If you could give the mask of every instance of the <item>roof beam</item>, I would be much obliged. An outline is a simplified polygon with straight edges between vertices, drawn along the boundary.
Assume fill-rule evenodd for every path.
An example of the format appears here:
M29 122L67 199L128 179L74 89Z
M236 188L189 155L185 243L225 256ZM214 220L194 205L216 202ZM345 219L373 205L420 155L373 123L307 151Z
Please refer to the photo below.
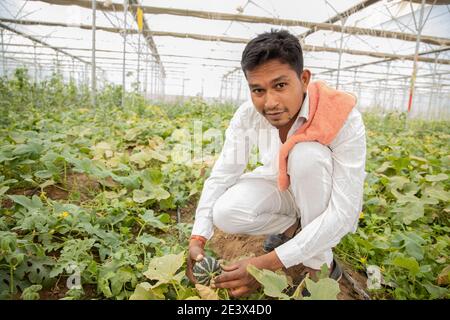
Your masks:
M340 69L342 71L347 71L353 69L381 63L393 61L402 59L398 57L391 57L393 58L389 58L376 61L345 67ZM418 56L442 52L450 50L450 46L446 46L439 49L437 49L426 51L419 53L418 52ZM318 74L324 74L337 71L339 69L331 69L320 73ZM432 58L426 58L432 60L437 61L436 59ZM420 59L417 61L423 61L421 57L417 57Z
M0 22L0 27L4 29L19 35L32 41L36 43L38 43L44 46L52 49L57 52L61 53L79 61L86 64L91 65L91 62L82 59L65 51L65 50L60 49L49 44L32 36L17 30Z
M407 41L417 42L417 36L414 34L383 30L337 25L330 23L320 23L297 20L272 18L266 17L224 13L193 10L145 6L141 6L142 10L147 14L164 14L193 17L205 19L218 20L235 21L247 23L260 23L285 26L295 26L308 28L314 31L322 30L345 33L355 35L361 35L386 38L390 38ZM50 4L65 5L75 5L86 8L91 8L91 0L31 0L45 2ZM450 45L450 39L430 36L422 36L420 42L436 45ZM98 1L98 10L111 11L123 10L123 5L115 3L106 7L104 2Z
M151 32L145 17L143 17L143 25L142 32L146 41L148 46L153 54L157 63L160 67L160 70L163 78L167 77L165 76L165 70L159 55L157 47L151 34ZM137 9L142 7L138 2L137 0L129 0L130 6L136 21L136 23L138 23L137 18Z
M414 61L414 55L401 55L388 53L357 50L332 48L333 47L315 46L305 44L301 47L304 51L317 52L321 51L337 53L341 52L347 54L369 56L377 58L390 58L408 60ZM161 31L145 31L144 34L150 33L154 36L167 36L187 39L186 38L205 41L213 41L246 44L250 39L232 37L203 35L199 34L180 33ZM51 22L44 22L29 20L20 20L0 18L0 22L4 22L27 25L35 25L79 28L89 30L93 27L89 25L72 24ZM418 61L430 63L436 63L450 65L450 60L419 57ZM124 29L112 27L106 27L96 26L97 31L98 30L115 33L121 33ZM127 34L138 34L138 30L127 29Z
M233 59L219 58L208 57L200 56L178 55L166 54L160 54L160 57L167 57L184 58L193 59L206 60L223 61L236 62L240 62L240 60ZM57 48L66 50L81 51L89 51L90 53L91 49L89 48L78 48L72 47L74 48L66 47L54 47ZM123 52L124 51L111 50L99 49L95 48L97 52L113 53L122 54ZM25 44L9 43L8 46L17 47L33 47L35 46L29 44ZM131 51L127 51L126 54L138 54L135 52ZM149 54L150 56L154 56L153 54ZM36 47L39 48L46 48L44 47ZM103 57L98 57L101 58Z
M376 3L380 1L381 0L365 0L340 13L339 13L323 22L326 23L334 23L359 11L366 8L371 5ZM303 33L298 36L299 38L304 39L311 34L315 32L315 30L311 29Z

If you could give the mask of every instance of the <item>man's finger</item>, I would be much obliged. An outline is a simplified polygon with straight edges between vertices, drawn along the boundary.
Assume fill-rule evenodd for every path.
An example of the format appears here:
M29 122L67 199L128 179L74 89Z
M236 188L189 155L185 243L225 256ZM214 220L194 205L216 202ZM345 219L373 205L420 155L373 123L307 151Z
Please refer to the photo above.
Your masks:
M222 282L211 281L211 286L213 289L218 288L235 288L240 287L244 284L242 280L238 279L239 280L234 280Z
M195 261L199 262L199 261L203 260L204 256L202 253L200 253L196 256Z
M213 279L215 284L229 281L239 280L241 277L240 272L238 272L234 270L234 271L229 272L231 271L224 272L220 275L216 277Z
M197 246L196 246L189 248L189 254L191 259L197 261L198 261L202 260L204 256L204 252L202 248Z
M246 286L242 286L235 289L232 289L230 292L232 296L237 298L242 296L247 295L250 293L250 289Z
M225 272L233 271L239 268L239 265L237 264L232 264L230 265L221 265L222 270L227 271Z

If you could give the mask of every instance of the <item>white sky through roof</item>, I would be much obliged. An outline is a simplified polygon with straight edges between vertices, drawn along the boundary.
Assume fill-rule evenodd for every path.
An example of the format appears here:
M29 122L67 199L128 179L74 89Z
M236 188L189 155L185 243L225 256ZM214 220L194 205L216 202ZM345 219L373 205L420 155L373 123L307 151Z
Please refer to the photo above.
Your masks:
M184 95L196 95L202 92L207 97L219 97L222 76L240 65L241 54L245 45L220 42L155 36L154 40L167 73L165 93L172 95L181 95L184 82ZM320 0L316 1L260 0L197 1L191 0L150 0L140 2L145 6L208 11L259 16L317 22L322 22L360 2L352 0ZM163 31L232 37L250 39L258 34L281 26L213 20L162 14L146 14L145 18L152 31ZM415 18L419 19L420 4L411 4L407 1L380 1L349 17L345 25L416 34L411 7L416 11ZM5 0L0 2L0 16L4 18L91 25L92 21L92 10L73 6L52 5L38 1ZM87 61L91 60L91 31L72 27L30 26L8 23L11 27L43 40L56 47L72 48L69 52ZM122 84L122 59L123 39L120 34L96 31L96 49L118 51L116 52L97 52L97 65L104 70L107 81ZM415 42L367 36L355 36L343 33L343 48L347 49L410 55L414 54ZM428 18L422 34L450 39L450 10L448 5L426 5L425 14ZM332 81L337 74L321 75L325 68L337 68L339 54L327 52L304 52L305 66L310 68L316 77ZM6 31L4 40L5 50L19 61L31 61L34 48L13 46L12 44L32 44L29 40ZM131 83L136 81L138 35L127 35L127 89L131 89ZM342 33L319 30L306 38L305 44L339 48ZM97 12L97 26L123 27L123 12ZM364 67L368 74L358 74L360 81L382 79L386 70L386 63ZM373 57L342 54L341 68L378 60ZM394 61L390 66L390 73L401 75L411 75L413 61ZM37 52L41 64L54 65L55 51L39 47ZM421 79L419 75L433 73L434 64L419 62L418 85L428 79ZM437 73L444 73L443 80L450 82L450 65L438 64ZM355 79L352 71L341 71L341 84L350 83ZM144 69L145 43L141 37L141 56L140 67ZM438 49L440 46L420 43L420 51ZM301 34L309 29L299 27L287 27L293 34ZM129 13L127 19L130 28L137 29L133 16ZM439 52L439 59L450 59L450 51ZM71 59L59 54L60 63L72 64ZM145 80L141 71L141 83ZM124 1L112 1L119 4ZM436 58L434 54L428 57Z

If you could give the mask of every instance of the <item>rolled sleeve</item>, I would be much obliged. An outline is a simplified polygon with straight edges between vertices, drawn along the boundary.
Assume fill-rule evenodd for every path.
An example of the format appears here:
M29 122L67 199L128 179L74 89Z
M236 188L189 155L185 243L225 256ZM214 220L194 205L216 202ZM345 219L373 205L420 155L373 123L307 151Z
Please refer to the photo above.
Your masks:
M192 234L203 236L209 240L213 235L213 219L212 210L215 203L220 196L231 186L235 184L246 168L249 157L250 150L255 142L251 135L247 131L254 129L249 117L248 116L249 108L254 107L246 102L238 108L230 122L230 124L225 133L225 141L221 152L212 170L210 175L204 184L201 196L197 207Z
M357 224L362 205L364 181L366 174L365 170L366 152L366 136L361 114L355 108L350 114L344 126L331 145L333 165L331 198L327 207L324 212L305 227L292 239L274 250L286 268L296 265L312 258L316 255L337 245L343 236L350 232L354 232Z

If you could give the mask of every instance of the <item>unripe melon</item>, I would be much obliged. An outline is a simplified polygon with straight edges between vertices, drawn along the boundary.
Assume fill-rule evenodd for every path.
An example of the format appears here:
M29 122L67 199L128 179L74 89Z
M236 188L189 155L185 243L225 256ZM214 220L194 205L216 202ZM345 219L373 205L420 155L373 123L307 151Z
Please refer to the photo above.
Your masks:
M220 264L216 259L212 257L206 256L200 261L195 263L193 269L193 274L196 279L198 283L205 285L209 285L211 279L217 275L221 272Z

